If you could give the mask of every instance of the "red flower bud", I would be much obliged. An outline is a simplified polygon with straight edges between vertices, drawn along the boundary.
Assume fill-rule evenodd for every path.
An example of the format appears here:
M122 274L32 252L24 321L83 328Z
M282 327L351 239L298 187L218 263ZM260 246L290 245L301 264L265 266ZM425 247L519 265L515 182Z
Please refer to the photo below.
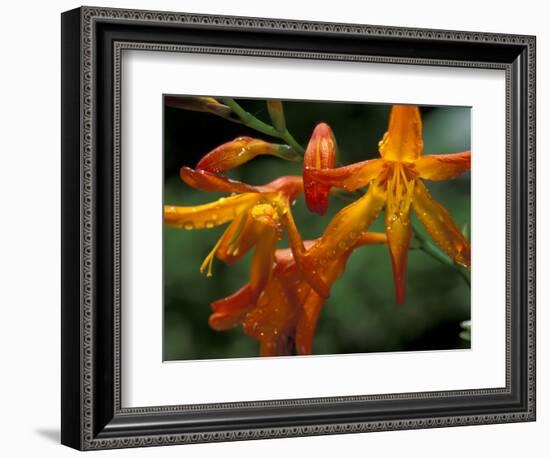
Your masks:
M315 127L304 156L303 170L304 190L305 197L308 208L313 212L322 215L326 212L328 205L330 185L320 183L312 179L308 171L334 168L336 160L337 147L334 135L330 127L325 123L320 123Z

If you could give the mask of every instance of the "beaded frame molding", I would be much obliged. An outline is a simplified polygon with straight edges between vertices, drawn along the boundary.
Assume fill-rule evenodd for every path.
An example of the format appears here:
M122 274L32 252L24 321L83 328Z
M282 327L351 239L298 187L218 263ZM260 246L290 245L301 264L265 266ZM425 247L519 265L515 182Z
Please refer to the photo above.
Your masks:
M84 7L62 13L62 416L61 443L84 450L421 428L526 421L535 419L535 37L529 36L236 17ZM131 408L121 407L120 294L121 265L120 260L120 128L121 54L124 49L347 61L476 68L492 68L506 71L506 267L506 342L506 384L505 388L209 404Z

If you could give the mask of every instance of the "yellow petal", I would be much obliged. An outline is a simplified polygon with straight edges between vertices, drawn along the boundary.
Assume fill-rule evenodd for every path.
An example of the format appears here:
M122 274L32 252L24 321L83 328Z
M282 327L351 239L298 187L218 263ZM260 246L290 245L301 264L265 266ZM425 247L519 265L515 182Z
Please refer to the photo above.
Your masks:
M166 205L164 208L164 221L167 226L183 228L188 230L210 228L226 223L250 208L253 205L260 200L262 196L258 193L247 193L225 198L221 198L214 202L207 204L187 207Z
M280 228L277 221L271 222L267 220L269 216L262 214L255 222L259 227L255 251L251 263L250 284L254 297L258 297L266 286L271 276L276 248L277 241L280 239Z
M426 229L428 233L437 245L452 259L456 262L469 268L470 266L470 245L456 224L448 211L441 205L431 198L428 191L421 180L417 180L414 196L413 207L419 219Z
M414 164L414 169L421 178L431 180L450 180L469 170L471 165L471 156L470 151L466 151L458 153L435 155L429 155L419 158Z
M383 138L379 144L379 149L381 156L385 159L395 161L411 162L419 157L423 149L422 130L422 123L419 108L415 106L394 105L391 111L388 129Z
M321 267L331 260L342 255L351 248L374 221L383 207L386 196L386 191L375 182L369 188L366 194L353 203L347 206L337 213L329 224L322 237L308 252L306 257L311 259Z
M396 299L397 304L402 304L405 298L406 280L407 263L410 239L412 234L410 222L410 207L404 207L402 202L391 202L396 197L388 193L388 202L385 213L385 227L388 247L390 252Z

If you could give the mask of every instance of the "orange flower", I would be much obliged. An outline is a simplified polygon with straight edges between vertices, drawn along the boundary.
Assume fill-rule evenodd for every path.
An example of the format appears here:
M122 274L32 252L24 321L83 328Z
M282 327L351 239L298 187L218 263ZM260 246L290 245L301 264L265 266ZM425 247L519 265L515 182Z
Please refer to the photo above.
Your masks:
M436 244L457 263L470 268L470 246L447 210L431 198L422 180L450 180L470 169L470 151L451 154L421 156L423 148L421 115L418 107L393 105L388 128L379 144L380 158L361 162L340 168L323 170L317 167L305 167L304 179L352 191L370 184L368 191L365 195L341 211L342 217L339 224L331 224L327 230L334 235L325 238L325 252L335 254L343 252L373 223L381 210L385 205L385 229L391 258L397 302L404 303L407 259L411 235L410 214L412 208ZM337 238L345 241L341 247L332 243Z
M306 355L312 353L312 342L319 316L326 299L318 294L309 284L305 278L303 271L296 262L291 249L280 249L275 252L273 273L260 294L255 301L251 302L252 281L227 298L216 301L212 305L213 313L208 321L214 330L225 330L242 324L244 333L260 341L260 356L272 356L291 355L295 349L296 354ZM337 257L324 264L320 274L329 287L341 276L350 254L356 248L363 245L386 243L385 234L365 233L356 239L355 243ZM322 254L322 239L306 242L308 257L315 258Z

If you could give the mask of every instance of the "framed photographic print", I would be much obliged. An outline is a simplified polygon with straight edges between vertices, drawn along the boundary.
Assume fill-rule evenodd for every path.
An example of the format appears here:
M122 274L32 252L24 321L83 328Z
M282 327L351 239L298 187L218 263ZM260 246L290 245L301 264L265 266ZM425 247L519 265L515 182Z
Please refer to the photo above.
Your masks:
M62 14L62 443L82 450L527 421L535 420L535 37L526 36L82 7Z

